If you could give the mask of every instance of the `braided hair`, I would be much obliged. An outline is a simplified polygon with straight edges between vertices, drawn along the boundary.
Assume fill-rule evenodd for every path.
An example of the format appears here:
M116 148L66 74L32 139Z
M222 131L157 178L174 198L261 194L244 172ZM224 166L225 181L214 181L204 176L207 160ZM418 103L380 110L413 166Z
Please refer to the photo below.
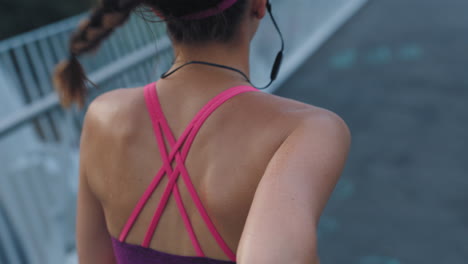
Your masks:
M91 16L80 23L77 31L72 35L69 46L70 52L70 58L58 64L54 74L54 83L61 102L64 107L68 107L75 101L80 107L84 107L86 94L86 83L90 82L87 78L83 69L77 58L80 55L97 49L102 41L106 38L118 27L126 22L132 11L139 3L136 1L128 1L108 0L102 0L99 6L93 10Z
M63 107L69 107L76 102L80 108L84 106L87 94L87 84L92 82L87 78L78 58L81 55L96 50L102 42L117 28L125 23L136 8L143 4L151 8L163 17L167 25L172 40L177 42L190 44L201 43L209 41L226 42L232 38L245 10L247 0L239 0L230 8L221 14L198 20L188 20L180 19L181 16L215 6L222 0L106 0L102 0L92 12L90 17L81 22L76 31L71 37L69 46L70 54L69 58L57 65L54 75L54 85Z

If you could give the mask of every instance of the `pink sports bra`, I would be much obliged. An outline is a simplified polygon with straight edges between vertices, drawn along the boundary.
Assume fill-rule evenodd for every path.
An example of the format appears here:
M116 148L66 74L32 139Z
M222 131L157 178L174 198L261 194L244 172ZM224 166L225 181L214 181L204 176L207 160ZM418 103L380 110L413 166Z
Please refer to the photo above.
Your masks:
M250 86L238 86L227 89L209 101L195 116L186 128L180 138L176 140L163 113L156 90L156 82L144 87L144 94L146 103L151 119L159 150L162 158L163 164L137 204L126 223L118 239L112 238L115 254L119 264L167 264L172 263L183 264L187 263L212 264L235 263L236 256L223 239L212 222L196 191L184 164L191 146L199 130L209 116L226 101L238 94L251 91L259 91L255 88ZM150 243L171 194L173 194L178 208L191 241L197 253L197 257L180 256L162 252L149 248ZM207 258L204 253L196 236L184 206L178 187L176 183L180 174L197 209L217 243L231 261L224 261ZM137 218L159 184L164 175L168 176L168 181L143 241L140 246L124 243ZM164 137L168 140L170 151L166 149ZM175 169L170 165L175 160Z

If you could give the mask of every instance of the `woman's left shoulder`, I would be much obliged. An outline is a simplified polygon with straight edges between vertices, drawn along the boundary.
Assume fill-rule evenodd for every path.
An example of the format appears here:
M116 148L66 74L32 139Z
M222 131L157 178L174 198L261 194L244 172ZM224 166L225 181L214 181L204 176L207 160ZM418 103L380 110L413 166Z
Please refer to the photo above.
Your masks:
M141 109L144 104L143 87L119 89L104 93L93 100L87 108L84 120L82 134L82 143L91 144L95 144L100 147L107 142L112 143L113 139L126 135L133 129L135 124L141 116Z
M87 114L95 114L95 111L101 115L105 114L109 115L122 114L123 112L131 110L134 106L140 103L143 98L143 87L137 87L135 88L122 88L113 90L102 94L95 98L90 104L87 111Z
M128 88L116 89L102 94L94 99L89 105L86 111L84 127L85 125L93 125L95 130L101 128L107 130L108 126L115 127L116 122L120 125L124 124L126 120L132 120L135 115L137 110L141 106L144 99L143 94L143 87L137 87L135 88Z

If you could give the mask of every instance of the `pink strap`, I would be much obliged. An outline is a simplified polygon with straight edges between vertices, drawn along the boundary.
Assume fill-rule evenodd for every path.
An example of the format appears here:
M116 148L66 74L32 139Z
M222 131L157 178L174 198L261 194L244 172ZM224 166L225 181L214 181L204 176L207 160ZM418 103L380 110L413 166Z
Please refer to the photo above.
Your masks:
M169 198L170 194L174 191L175 199L185 225L198 256L205 256L197 239L189 218L186 212L176 182L181 173L185 184L197 208L210 231L220 247L231 260L235 261L236 257L225 242L215 227L201 201L195 189L184 164L191 146L194 140L196 135L207 118L220 106L226 101L238 94L250 91L258 91L256 88L248 86L239 86L233 87L221 93L211 100L199 111L186 128L180 138L176 141L174 136L163 113L157 94L155 83L145 86L145 98L148 110L150 114L154 130L163 162L163 165L137 204L118 239L123 243L145 205L158 185L164 174L167 173L169 180L167 184L144 239L142 246L149 247L150 243ZM164 142L163 134L165 134L172 149L168 156L166 146ZM173 171L171 165L175 157L176 161L176 166Z
M183 16L182 18L188 20L194 20L201 19L213 16L220 14L234 5L237 1L238 0L222 0L218 5L209 9L205 10L195 13Z
M164 116L163 114L157 100L156 89L146 89L147 96L145 95L147 99L147 105L155 111L150 111L151 119L159 121L156 123L152 122L155 129L158 145L163 161L163 167L168 175L170 175L170 179L167 187L164 192L150 227L153 233L166 206L171 190L174 190L177 205L184 221L185 226L189 233L190 238L194 246L198 256L204 256L204 254L197 239L183 204L177 185L175 184L178 176L178 170L173 172L171 166L171 162L168 157L162 133L160 129L161 121L158 117ZM148 231L141 246L149 247L152 236Z

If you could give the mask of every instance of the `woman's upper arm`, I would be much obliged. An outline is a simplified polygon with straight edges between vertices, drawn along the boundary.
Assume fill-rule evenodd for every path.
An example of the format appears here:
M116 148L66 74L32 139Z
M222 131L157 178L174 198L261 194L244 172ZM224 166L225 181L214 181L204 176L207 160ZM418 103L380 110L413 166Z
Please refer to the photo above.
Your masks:
M301 123L288 137L279 148L269 163L257 189L238 248L237 255L239 264L273 264L280 263L303 264L318 263L316 234L319 218L336 184L343 169L348 154L350 143L350 132L343 120L332 112L324 110L322 112L305 118Z
M90 176L87 168L91 167L94 153L99 147L96 143L100 140L96 137L99 137L97 120L93 116L92 105L86 115L82 134L80 150L80 173L78 197L77 210L77 249L80 264L112 264L116 263L114 257L111 240L107 228L103 210L100 202L93 192L88 179Z

